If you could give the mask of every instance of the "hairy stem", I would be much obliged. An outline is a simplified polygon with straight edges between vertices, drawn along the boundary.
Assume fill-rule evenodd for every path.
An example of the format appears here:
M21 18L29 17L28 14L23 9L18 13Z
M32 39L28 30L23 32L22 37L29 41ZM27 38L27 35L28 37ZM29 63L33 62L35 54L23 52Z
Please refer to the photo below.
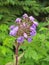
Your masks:
M16 65L18 65L18 49L20 45L19 42L16 47Z

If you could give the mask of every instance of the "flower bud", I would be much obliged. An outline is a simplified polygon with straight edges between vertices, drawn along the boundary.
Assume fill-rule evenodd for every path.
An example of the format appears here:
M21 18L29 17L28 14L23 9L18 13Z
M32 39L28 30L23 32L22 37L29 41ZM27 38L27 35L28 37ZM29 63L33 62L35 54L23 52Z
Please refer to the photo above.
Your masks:
M30 36L28 39L28 42L31 42L32 40L32 38Z
M23 43L24 39L24 38L25 37L21 36L17 38L17 43Z
M34 25L38 26L38 22L33 21Z
M34 21L34 17L32 16L29 17L30 21L34 22L32 21Z
M21 18L17 18L15 22L20 23L21 22Z
M15 28L15 25L11 25L10 27L10 31L11 30Z
M25 13L23 16L23 19L27 18L29 16Z
M28 37L26 33L23 34L24 38L27 38Z

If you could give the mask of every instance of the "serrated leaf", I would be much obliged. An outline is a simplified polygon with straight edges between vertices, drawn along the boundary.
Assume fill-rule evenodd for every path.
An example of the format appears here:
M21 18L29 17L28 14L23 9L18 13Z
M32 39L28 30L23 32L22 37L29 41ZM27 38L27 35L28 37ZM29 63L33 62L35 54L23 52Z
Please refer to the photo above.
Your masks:
M0 31L4 32L8 30L8 25L4 24L3 24L1 25L0 26Z
M30 48L28 48L27 51L26 51L24 56L26 57L24 58L30 58L28 59L32 58L37 61L38 59L39 61L39 59L38 55L36 51Z
M42 60L49 61L49 56L48 56L44 59Z
M13 48L14 42L15 42L15 38L13 37L8 37L4 39L3 44L3 45L7 46L11 48Z

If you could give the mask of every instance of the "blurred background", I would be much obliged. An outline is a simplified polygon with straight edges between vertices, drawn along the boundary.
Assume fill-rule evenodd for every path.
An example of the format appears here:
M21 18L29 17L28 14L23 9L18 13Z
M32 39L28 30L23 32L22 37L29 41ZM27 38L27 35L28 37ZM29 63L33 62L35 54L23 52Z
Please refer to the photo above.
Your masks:
M26 44L21 45L19 49L19 55L23 53L24 52L25 52L19 63L21 65L49 65L49 0L0 0L0 65L12 65L13 63L15 52L15 45L13 44L15 40L15 38L10 36L9 33L9 29L10 25L14 24L14 20L15 21L17 17L21 17L24 13L26 13L30 16L31 15L37 20L39 24L37 28L37 33L35 37L33 39L31 43L26 42L28 41L23 42ZM7 64L10 63L11 62L11 64Z

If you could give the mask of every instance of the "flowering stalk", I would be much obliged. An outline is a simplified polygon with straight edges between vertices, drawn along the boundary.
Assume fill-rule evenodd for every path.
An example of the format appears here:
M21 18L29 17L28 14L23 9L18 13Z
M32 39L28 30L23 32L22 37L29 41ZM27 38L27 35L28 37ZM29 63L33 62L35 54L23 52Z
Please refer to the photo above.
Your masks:
M16 39L17 44L16 49L16 65L18 65L18 49L21 43L23 43L25 39L30 43L32 41L32 37L36 35L36 27L39 25L37 24L39 23L35 22L35 18L32 16L29 17L27 14L24 14L22 18L21 20L21 18L17 18L15 22L16 24L17 25L12 25L10 28L10 35L15 37Z
M16 65L18 65L18 49L20 45L19 42L16 47Z

